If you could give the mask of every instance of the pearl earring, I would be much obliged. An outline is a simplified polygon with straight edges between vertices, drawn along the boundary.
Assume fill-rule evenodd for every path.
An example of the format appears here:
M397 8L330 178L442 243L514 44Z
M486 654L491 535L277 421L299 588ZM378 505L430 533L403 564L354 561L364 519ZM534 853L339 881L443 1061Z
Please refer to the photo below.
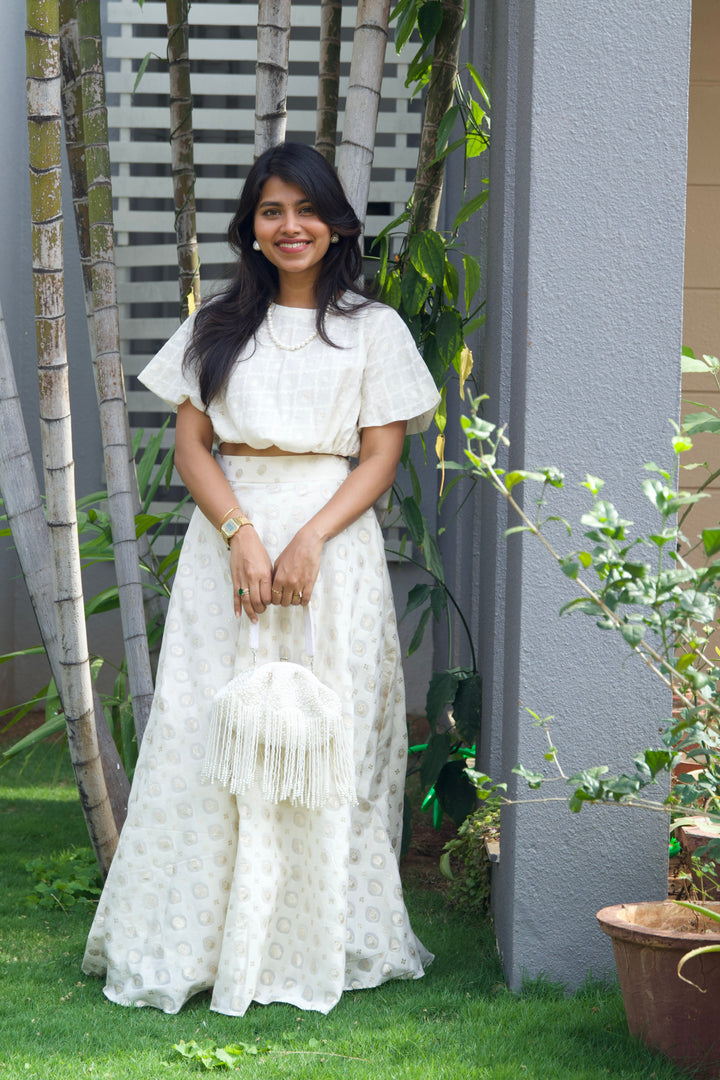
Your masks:
M339 242L340 238L338 234L333 232L330 238L330 243L335 244Z
M261 249L259 242L255 239L252 244L253 250L258 251L262 250Z

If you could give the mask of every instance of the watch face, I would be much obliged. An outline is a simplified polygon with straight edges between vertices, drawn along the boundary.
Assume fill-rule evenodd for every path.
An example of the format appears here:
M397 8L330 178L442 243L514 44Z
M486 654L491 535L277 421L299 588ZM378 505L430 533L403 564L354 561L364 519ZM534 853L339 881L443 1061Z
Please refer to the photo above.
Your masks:
M220 531L227 541L239 530L240 526L234 519L230 519L222 524Z

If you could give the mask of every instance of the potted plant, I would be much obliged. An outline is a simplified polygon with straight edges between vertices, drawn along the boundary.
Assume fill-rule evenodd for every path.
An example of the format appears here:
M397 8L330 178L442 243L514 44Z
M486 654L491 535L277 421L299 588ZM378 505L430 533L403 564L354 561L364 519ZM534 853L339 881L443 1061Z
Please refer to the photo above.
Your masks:
M660 743L637 754L630 770L612 777L604 766L589 767L568 777L561 771L553 745L544 757L554 763L567 785L570 810L579 811L586 803L605 802L666 811L676 817L673 827L693 828L700 818L707 834L698 854L720 864L720 656L711 640L720 607L720 526L703 530L697 542L690 542L682 531L688 511L716 476L711 474L697 493L676 490L673 471L649 465L641 487L658 514L658 526L646 536L631 536L631 525L603 495L603 481L589 475L584 482L593 502L582 518L582 545L568 552L557 552L544 532L543 520L557 520L557 507L548 512L546 502L565 482L560 469L505 470L498 461L507 440L504 431L477 414L482 398L472 400L472 415L461 418L467 441L466 462L445 464L490 482L518 515L517 529L533 534L579 590L563 610L589 614L601 628L617 632L676 697L678 707L672 719L662 722ZM684 910L673 901L659 903L619 905L599 912L600 925L613 941L630 1031L684 1065L698 1066L698 1076L717 1076L720 1065L720 1028L716 1022L720 988L720 902ZM694 432L720 433L720 413L708 409L685 418L682 428L677 425L672 447L678 456L691 450ZM525 481L542 484L537 518L533 522L513 496L514 487ZM649 789L683 757L697 766L677 776L666 799L653 799ZM519 765L514 769L536 789L547 779L544 773ZM707 356L704 362L720 384L720 361ZM699 565L688 557L693 553L705 555Z

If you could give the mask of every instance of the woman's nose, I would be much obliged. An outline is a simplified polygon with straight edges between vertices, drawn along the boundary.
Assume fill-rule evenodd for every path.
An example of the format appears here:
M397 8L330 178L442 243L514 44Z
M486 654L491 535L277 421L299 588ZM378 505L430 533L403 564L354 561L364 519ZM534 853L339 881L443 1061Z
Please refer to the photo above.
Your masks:
M298 217L293 210L287 212L284 223L284 231L290 233L296 233L300 231L300 223Z

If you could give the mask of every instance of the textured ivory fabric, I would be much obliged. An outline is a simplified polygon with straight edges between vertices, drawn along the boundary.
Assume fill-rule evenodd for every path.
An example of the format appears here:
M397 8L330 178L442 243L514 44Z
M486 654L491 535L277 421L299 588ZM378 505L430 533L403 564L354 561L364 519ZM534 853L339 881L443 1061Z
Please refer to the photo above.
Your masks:
M394 309L375 303L350 315L328 315L327 334L337 347L330 346L318 338L300 351L281 351L271 342L265 322L258 330L256 343L248 345L233 369L223 400L211 403L208 410L217 442L243 443L258 449L273 445L292 453L319 453L354 456L359 450L359 429L408 419L408 434L427 429L439 401L437 389L406 325ZM196 380L182 369L182 358L192 330L193 315L185 321L140 375L139 380L174 409L187 398L200 410L204 411ZM315 327L315 311L276 306L273 319L277 339L291 346L306 339Z
M339 695L352 726L358 806L331 804L317 811L264 801L258 785L239 797L201 780L211 702L216 691L250 660L247 618L234 618L227 549L219 534L196 509L184 544L168 613L154 701L133 784L128 816L88 940L83 971L106 976L105 995L123 1005L151 1005L173 1014L196 992L212 987L212 1010L241 1016L251 1002L284 1002L327 1013L346 989L370 988L392 978L418 978L431 958L413 934L402 897L398 866L406 756L405 704L396 624L380 529L372 509L326 546L312 602L315 631L314 672ZM347 474L346 460L307 456L294 458L220 457L239 503L250 517L274 560L301 525L329 499ZM261 618L259 663L285 655L304 663L303 609L272 607Z

